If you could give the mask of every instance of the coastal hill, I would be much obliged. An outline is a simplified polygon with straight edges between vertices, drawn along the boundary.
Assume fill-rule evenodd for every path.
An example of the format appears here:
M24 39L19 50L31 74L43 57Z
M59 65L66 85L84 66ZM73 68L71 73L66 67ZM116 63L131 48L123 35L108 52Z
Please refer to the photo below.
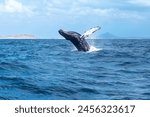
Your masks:
M121 38L108 32L101 34L100 37L102 39L117 39Z
M36 39L36 36L29 34L18 34L14 35L0 35L0 39Z
M143 37L129 36L124 37L120 36L117 36L109 32L106 32L99 35L100 40L101 39L150 39L149 37Z

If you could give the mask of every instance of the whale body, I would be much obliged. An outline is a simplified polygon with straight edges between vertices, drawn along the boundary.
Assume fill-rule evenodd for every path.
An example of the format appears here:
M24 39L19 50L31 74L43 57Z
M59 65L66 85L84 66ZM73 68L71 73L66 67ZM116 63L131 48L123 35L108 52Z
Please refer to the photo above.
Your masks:
M91 28L91 29L87 31L82 35L76 32L72 31L65 31L61 29L58 31L60 35L61 35L67 40L71 41L77 49L79 51L84 51L85 52L90 50L90 46L89 45L85 39L91 35L93 33L100 29L100 27L94 27L96 28Z

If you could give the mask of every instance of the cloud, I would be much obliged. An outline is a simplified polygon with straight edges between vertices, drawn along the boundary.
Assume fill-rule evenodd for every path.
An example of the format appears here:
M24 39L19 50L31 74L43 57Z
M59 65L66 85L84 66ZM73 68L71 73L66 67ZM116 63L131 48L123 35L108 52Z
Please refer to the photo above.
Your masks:
M97 5L101 3L101 1L91 2L94 0L77 0L73 2L69 0L65 0L65 2L64 2L61 0L51 0L51 2L48 2L47 13L49 15L57 15L61 17L61 16L68 17L82 17L87 18L94 17L96 19L105 19L109 20L112 19L117 19L134 20L139 20L144 19L144 16L140 14L136 11L122 10L116 7L117 8L112 8L94 7ZM70 5L67 5L68 4Z
M150 0L129 0L128 2L132 4L134 4L142 6L150 6Z
M22 3L17 0L5 0L4 3L0 4L0 12L3 13L24 13L31 14L32 12L32 11L31 7L24 5Z
M150 3L148 0L127 0L127 2L116 3L116 4L106 1L102 0L78 0L74 1L68 0L40 0L35 2L35 1L21 2L24 0L4 0L4 3L1 3L0 6L0 14L4 13L5 14L9 13L15 15L13 14L18 14L21 16L20 14L31 16L41 16L49 18L54 19L62 17L61 19L67 20L66 19L66 18L70 18L75 20L79 20L82 16L84 18L100 20L100 21L105 20L122 19L130 21L137 20L142 20L146 17L149 17L145 15L147 15L140 11L136 8L134 10L129 9L134 5L131 5L131 4L140 4L141 3L146 4ZM123 8L119 6L121 5L121 6L125 4L130 6ZM29 4L31 5L27 5L27 3ZM126 3L131 3L129 4Z

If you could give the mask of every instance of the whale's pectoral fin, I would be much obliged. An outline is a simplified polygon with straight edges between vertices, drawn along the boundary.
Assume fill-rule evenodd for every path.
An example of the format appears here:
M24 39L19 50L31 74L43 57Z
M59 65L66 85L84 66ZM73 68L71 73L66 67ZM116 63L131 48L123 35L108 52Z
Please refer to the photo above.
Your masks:
M87 38L88 37L95 32L101 29L102 28L98 26L93 28L92 28L89 30L85 32L84 33L84 34L79 37L83 38Z

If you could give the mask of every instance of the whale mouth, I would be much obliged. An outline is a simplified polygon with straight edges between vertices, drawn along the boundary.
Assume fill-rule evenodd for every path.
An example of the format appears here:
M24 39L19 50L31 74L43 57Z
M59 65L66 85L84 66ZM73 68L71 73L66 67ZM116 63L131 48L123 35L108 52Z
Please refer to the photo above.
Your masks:
M70 40L71 37L69 36L71 36L68 32L61 29L57 32L59 32L59 34L63 36L63 38L64 36L66 40ZM70 37L70 38L69 39L69 37Z
M61 29L58 31L60 35L64 36L68 35L67 32Z
M60 32L58 33L62 35L63 34L63 30L61 28L58 32Z

